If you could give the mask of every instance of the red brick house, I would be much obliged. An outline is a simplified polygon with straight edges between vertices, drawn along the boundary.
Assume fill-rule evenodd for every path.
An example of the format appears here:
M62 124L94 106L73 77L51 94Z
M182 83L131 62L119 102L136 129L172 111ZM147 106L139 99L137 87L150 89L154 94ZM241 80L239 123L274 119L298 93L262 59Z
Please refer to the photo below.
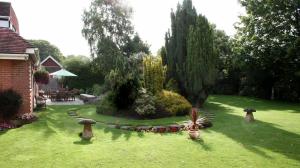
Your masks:
M12 89L17 92L22 96L23 103L19 112L20 114L25 113L29 113L33 111L34 103L34 96L35 84L33 76L34 71L38 64L38 53L37 49L33 48L29 42L28 42L19 35L19 27L17 18L12 7L10 3L4 2L0 2L0 90Z

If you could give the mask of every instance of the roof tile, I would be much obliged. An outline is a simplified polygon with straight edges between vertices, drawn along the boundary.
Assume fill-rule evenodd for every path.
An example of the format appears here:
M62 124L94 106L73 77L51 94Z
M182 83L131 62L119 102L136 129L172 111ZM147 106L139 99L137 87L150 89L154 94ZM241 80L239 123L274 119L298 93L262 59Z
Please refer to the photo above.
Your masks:
M18 54L25 53L27 48L33 48L31 44L20 36L15 32L9 29L5 28L0 28L0 53L14 54Z

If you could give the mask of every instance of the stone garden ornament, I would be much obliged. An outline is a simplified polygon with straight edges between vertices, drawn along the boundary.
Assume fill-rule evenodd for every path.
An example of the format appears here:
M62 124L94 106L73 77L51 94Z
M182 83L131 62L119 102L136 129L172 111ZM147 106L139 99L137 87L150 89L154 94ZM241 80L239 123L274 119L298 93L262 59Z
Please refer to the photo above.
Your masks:
M251 108L247 108L243 110L245 111L243 112L246 112L245 120L248 122L252 122L256 120L254 120L253 112L256 112L256 110Z
M92 124L96 124L96 121L95 121L91 119L82 119L77 123L84 125L83 131L80 135L82 139L86 140L90 140L93 136L92 128Z

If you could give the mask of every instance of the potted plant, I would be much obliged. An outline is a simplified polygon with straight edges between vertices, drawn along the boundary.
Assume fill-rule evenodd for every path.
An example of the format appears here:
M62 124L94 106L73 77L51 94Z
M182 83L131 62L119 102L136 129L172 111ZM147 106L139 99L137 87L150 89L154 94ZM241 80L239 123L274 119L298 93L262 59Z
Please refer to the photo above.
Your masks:
M49 82L49 74L48 72L43 70L38 70L40 71L36 71L34 74L34 78L37 83L43 84L47 85Z
M198 115L197 109L195 108L193 108L191 114L191 118L192 122L190 126L188 131L190 138L194 140L199 138L200 134L199 131L199 127L197 123Z

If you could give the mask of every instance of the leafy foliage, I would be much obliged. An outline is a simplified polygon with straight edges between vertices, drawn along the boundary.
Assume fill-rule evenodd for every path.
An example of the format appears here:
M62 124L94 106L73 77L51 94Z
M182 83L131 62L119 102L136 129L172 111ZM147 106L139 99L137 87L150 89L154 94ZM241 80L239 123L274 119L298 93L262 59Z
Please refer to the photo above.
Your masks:
M166 90L172 91L178 93L179 93L179 90L177 81L171 78L166 84L165 89L166 87Z
M8 90L0 91L0 118L7 120L11 119L16 116L22 104L22 99L21 95L14 91L10 89Z
M99 96L104 93L105 93L105 87L98 84L94 84L92 88L93 90L93 95L98 96Z
M133 35L133 27L130 20L132 12L132 9L124 4L121 0L93 0L88 10L84 10L83 18L84 26L82 30L83 36L87 39L90 46L91 51L93 59L93 65L96 71L103 74L105 76L109 74L111 70L118 68L118 63L120 59L124 59L121 57L129 57L136 53L142 52L149 53L149 46L141 40L138 34Z
M299 0L283 1L275 1L271 3L265 0L240 0L241 4L246 8L247 15L241 17L240 23L237 27L238 32L234 46L235 46L234 51L238 56L241 67L244 73L244 80L246 85L242 85L242 92L248 92L245 90L253 90L247 95L251 95L266 98L284 99L295 100L295 97L300 97L299 89L296 90L290 89L299 84L299 79L295 74L300 68L300 57L298 53L289 54L289 51L297 45L297 39L300 35L299 12ZM289 97L283 95L288 92L293 92L293 96L289 99Z
M165 69L162 64L162 60L161 57L160 57L147 56L143 58L143 68L144 84L146 89L154 94L158 92L162 91L165 79Z
M98 49L102 43L107 40L111 41L118 48L120 48L126 44L129 37L133 32L133 28L131 24L130 19L132 13L132 9L126 6L119 0L93 0L88 10L85 10L83 16L84 28L83 26L82 32L84 36L88 41L91 48L92 54L95 55L99 54Z
M151 92L146 92L148 91L144 88L142 88L139 90L139 94L134 104L135 112L141 116L150 116L155 114L155 106L154 97Z
M214 25L213 24L214 30L214 45L215 53L217 57L217 69L218 73L217 78L215 84L213 88L213 93L220 94L238 94L240 85L240 75L241 77L240 69L236 62L237 62L236 56L232 50L233 46L232 42L233 40L228 36L227 36L225 32L220 30L216 29Z
M64 58L61 52L58 47L57 47L49 42L45 40L29 40L30 43L35 47L39 49L40 62L41 61L43 61L46 57L51 56L55 59L59 61L63 61Z
M192 105L182 96L177 93L176 93L169 91L164 90L160 93L159 93L156 95L155 104L157 112L158 115L165 116L169 116L184 115L188 114L192 107Z
M112 115L116 114L117 110L116 106L115 105L112 100L112 96L111 93L109 93L104 97L103 98L97 106L96 108L96 112L99 114Z
M111 71L106 77L105 82L106 80L106 86L110 88L110 89L113 93L113 97L114 102L119 109L126 109L133 105L134 102L138 94L138 91L141 86L141 82L142 66L142 55L138 54L127 59L126 57L125 57L119 60L117 65L118 65L116 69Z
M64 79L69 88L85 89L83 90L85 90L89 88L92 88L94 84L103 84L104 82L104 78L102 74L95 71L89 58L85 56L81 56L69 55L71 56L67 56L63 62L64 67L68 70L77 75L77 77L75 78L66 78Z
M146 54L150 54L149 45L147 43L143 42L139 35L136 33L132 39L130 37L127 42L122 48L122 50L125 54L125 56L129 57L134 54L139 53L141 52Z

